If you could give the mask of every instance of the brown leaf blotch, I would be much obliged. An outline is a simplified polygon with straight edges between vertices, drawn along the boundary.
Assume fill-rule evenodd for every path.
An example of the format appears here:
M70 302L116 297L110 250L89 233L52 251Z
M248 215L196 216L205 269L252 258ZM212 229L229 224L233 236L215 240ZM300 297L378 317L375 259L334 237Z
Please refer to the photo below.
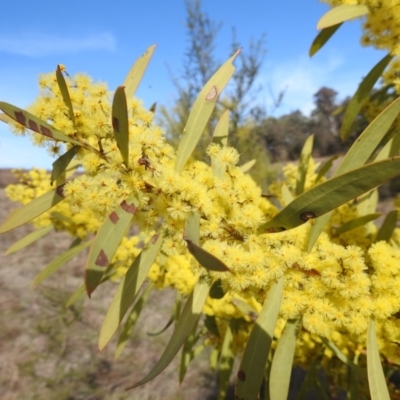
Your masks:
M246 375L244 371L243 370L239 370L237 374L237 378L241 381L245 381L246 379Z
M65 198L64 192L64 188L65 184L64 184L62 185L61 185L56 188L56 192L60 197Z
M53 134L51 130L50 129L46 127L41 125L40 128L40 132L44 135L48 137L53 138Z
M114 130L118 132L119 132L119 119L117 117L113 117L112 120L112 125Z
M107 267L109 263L108 258L104 251L105 250L101 250L95 262L95 265L102 267Z
M27 125L26 122L26 117L22 111L14 111L15 118L17 122L25 126Z
M128 213L134 214L136 210L136 206L132 203L130 206L125 200L120 205L123 210Z
M114 211L109 215L109 218L113 224L116 224L118 222L119 218L118 214Z
M36 132L40 132L39 129L39 128L36 122L31 120L28 120L28 124L30 129Z
M305 222L307 222L309 219L316 218L316 216L314 212L310 211L307 211L300 214L300 219L304 221Z

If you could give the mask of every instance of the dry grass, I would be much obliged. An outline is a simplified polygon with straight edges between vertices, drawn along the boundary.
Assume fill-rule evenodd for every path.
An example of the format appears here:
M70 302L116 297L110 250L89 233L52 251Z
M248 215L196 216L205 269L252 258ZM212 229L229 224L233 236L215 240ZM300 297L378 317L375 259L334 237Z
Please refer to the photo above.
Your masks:
M134 390L125 391L126 386L139 380L148 372L158 359L171 333L171 329L158 337L149 337L146 333L159 330L166 322L169 317L174 295L170 293L154 292L136 327L133 338L118 361L113 360L115 342L101 354L96 348L98 334L102 321L115 289L115 284L105 284L94 293L92 300L84 299L70 309L65 309L64 305L69 296L82 282L85 255L81 255L72 260L47 281L37 287L32 287L32 279L48 262L68 248L71 239L65 234L59 233L43 238L26 249L4 257L4 251L12 244L31 230L27 225L0 236L0 391L2 400L37 399L56 400L111 400L136 399L145 400L216 399L216 385L214 376L208 374L208 360L206 354L193 362L182 385L178 384L178 371L179 357L155 380ZM0 224L15 206L5 198L4 190L0 190ZM0 174L0 178L9 181L7 174Z

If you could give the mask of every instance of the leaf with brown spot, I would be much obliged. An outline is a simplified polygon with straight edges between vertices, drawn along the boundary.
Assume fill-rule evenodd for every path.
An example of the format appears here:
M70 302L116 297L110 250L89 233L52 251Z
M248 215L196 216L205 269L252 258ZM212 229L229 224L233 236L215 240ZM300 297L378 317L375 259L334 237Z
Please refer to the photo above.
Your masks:
M99 252L97 259L96 257L95 265L102 267L106 267L109 265L109 261L108 258L103 249Z
M86 266L85 281L86 289L89 297L99 284L110 261L113 257L123 237L130 226L133 215L125 210L127 209L131 212L133 208L136 210L133 203L137 201L135 195L126 201L122 202L118 208L112 212L113 218L107 217L98 232L88 257ZM130 207L126 207L127 203Z
M196 146L213 111L219 95L225 87L233 74L234 70L233 61L240 52L239 49L234 55L225 62L209 80L205 85L199 94L193 105L184 130L184 134L179 143L175 163L175 171L181 172Z
M114 211L109 215L109 218L113 224L116 224L118 222L119 218L118 214Z
M134 203L128 204L127 201L124 200L121 204L121 207L124 211L133 215L136 211L136 207Z
M312 188L296 198L269 221L259 228L263 232L269 228L274 228L275 230L292 229L304 223L305 215L318 217L359 196L373 189L388 180L396 176L400 175L400 156L389 159L372 163L366 165L335 177Z
M114 95L112 107L112 124L116 141L125 165L129 167L129 126L127 104L125 90L123 86L119 86L116 90Z
M44 121L43 121L27 111L15 106L5 102L0 102L0 109L12 119L17 122L28 128L36 132L57 140L70 143L76 145L81 146L81 143L71 138Z

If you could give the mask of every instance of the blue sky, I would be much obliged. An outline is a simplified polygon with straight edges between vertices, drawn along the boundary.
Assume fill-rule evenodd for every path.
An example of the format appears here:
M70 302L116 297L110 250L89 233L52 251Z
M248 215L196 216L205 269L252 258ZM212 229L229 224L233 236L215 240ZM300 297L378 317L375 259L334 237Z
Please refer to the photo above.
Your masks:
M167 106L173 102L175 92L168 69L178 77L182 71L182 62L187 44L185 25L186 10L183 0L124 0L102 2L91 0L71 0L67 2L20 0L3 2L1 11L3 16L0 26L0 99L23 108L29 105L37 95L37 78L40 73L54 71L58 63L65 64L69 73L86 72L96 80L107 81L111 90L120 85L135 59L140 56L149 45L156 43L157 48L137 94L148 108L154 101ZM307 114L313 107L313 95L321 86L329 86L338 91L340 99L353 93L361 79L384 54L373 49L362 48L359 44L361 29L359 21L348 23L343 26L321 52L309 59L308 49L317 33L316 26L318 20L329 8L316 0L203 0L203 9L214 21L223 23L217 41L216 58L222 63L230 56L231 28L235 27L238 41L245 50L252 38L257 38L265 31L267 52L258 83L263 84L262 100L271 112L273 102L270 92L277 93L286 88L282 106L273 115L285 113L298 109ZM28 138L14 137L8 130L6 125L0 122L0 168L30 168L34 166L50 169L52 161L44 149L32 147Z

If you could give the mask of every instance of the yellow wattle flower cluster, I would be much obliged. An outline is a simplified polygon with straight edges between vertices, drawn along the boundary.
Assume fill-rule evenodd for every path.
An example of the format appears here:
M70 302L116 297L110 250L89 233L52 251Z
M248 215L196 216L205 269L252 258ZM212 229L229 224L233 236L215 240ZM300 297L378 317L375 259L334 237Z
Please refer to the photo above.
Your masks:
M288 163L282 167L283 178L282 180L278 180L269 185L268 189L269 193L277 197L281 204L285 204L282 194L282 187L284 184L288 188L291 193L296 193L297 178L298 170L298 166L292 163ZM311 157L309 160L306 177L304 184L304 191L308 190L317 184L324 182L327 179L324 177L318 178L318 174L316 171L321 164L317 162Z
M367 6L370 12L365 16L363 24L363 34L361 38L361 44L365 46L372 46L381 50L385 50L395 57L391 62L389 67L383 76L384 84L393 84L397 93L400 93L400 78L399 74L400 64L400 44L399 40L400 34L400 0L321 0L332 6L360 4Z
M83 210L77 210L74 204L68 198L59 203L50 210L34 219L32 222L35 227L40 228L53 225L56 230L68 232L73 237L77 237L83 239L89 235L97 232L100 227L102 222L94 217L95 215L90 208ZM5 191L6 195L12 200L20 203L24 205L30 202L36 198L54 189L50 182L51 178L49 173L42 169L36 168L28 172L14 171L14 173L19 179L19 183L6 186Z
M391 328L391 338L400 341L400 326L397 322L397 314L400 310L400 300L396 300L395 293L400 285L400 275L395 260L400 258L400 251L394 243L379 242L371 246L373 235L362 241L362 230L351 238L342 235L332 240L326 232L322 234L309 254L305 249L311 221L286 232L258 234L258 228L277 212L277 208L262 196L260 187L238 167L239 155L235 149L211 144L207 154L223 169L221 176L215 176L212 167L204 162L190 160L180 174L174 168L176 153L166 142L163 131L152 123L152 115L141 107L138 100L129 100L129 163L124 163L115 140L111 123L111 106L105 86L91 83L91 79L81 74L68 80L76 120L74 126L69 118L53 76L45 75L41 82L44 89L30 111L62 130L70 136L96 149L80 149L76 158L84 173L68 181L64 188L65 200L35 221L38 225L52 223L57 227L80 237L97 232L102 222L123 200L134 197L136 209L132 222L140 231L142 236L124 238L113 260L117 274L121 276L139 252L139 243L157 230L165 237L161 251L148 276L160 288L171 286L187 296L199 277L213 282L220 280L225 296L221 299L208 299L203 312L214 319L222 334L230 320L237 320L240 327L235 333L235 348L239 351L243 348L255 316L259 312L271 285L281 276L285 277L284 293L276 335L280 334L284 320L302 318L304 331L299 338L311 348L310 341L320 336L333 340L345 353L357 352L365 343L365 333L371 316L377 319L384 356L398 360L390 341L385 341L386 330ZM200 215L200 245L227 265L231 272L209 272L189 255L183 235L187 219L193 211ZM11 186L7 192L13 200L25 203L51 189L44 172L32 171L24 178L29 184ZM346 204L337 210L327 231L357 216L356 209ZM316 183L316 164L310 160L305 187L309 188ZM289 165L285 169L289 188L293 188L298 171ZM59 225L51 215L56 211L72 222ZM45 136L40 142L54 148L59 145ZM299 350L299 359L304 356L304 348Z

